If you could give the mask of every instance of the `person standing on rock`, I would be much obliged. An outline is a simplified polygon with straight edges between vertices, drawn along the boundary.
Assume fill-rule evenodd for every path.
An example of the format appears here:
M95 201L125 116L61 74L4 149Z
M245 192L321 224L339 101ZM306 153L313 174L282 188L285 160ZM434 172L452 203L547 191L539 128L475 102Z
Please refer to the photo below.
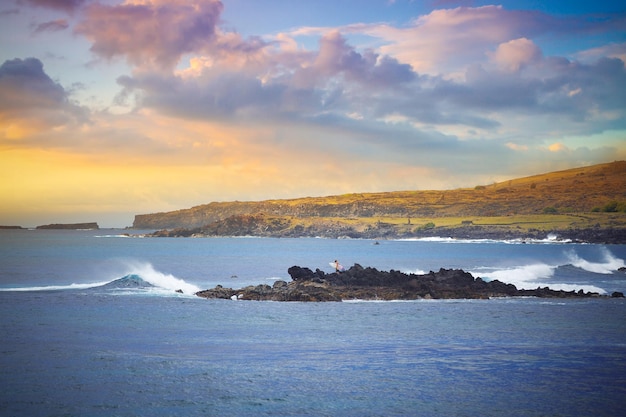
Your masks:
M335 259L334 263L335 269L337 273L342 272L343 270L343 266L340 265L337 259L336 261Z

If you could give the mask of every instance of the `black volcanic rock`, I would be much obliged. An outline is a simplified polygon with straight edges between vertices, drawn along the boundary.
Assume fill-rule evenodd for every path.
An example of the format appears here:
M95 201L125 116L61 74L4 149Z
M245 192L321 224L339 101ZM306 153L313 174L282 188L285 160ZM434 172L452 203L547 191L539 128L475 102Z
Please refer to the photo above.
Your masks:
M199 297L246 300L299 301L338 301L351 299L380 300L447 299L483 299L498 297L526 296L560 298L587 297L598 297L597 293L555 291L548 288L538 288L534 290L518 290L513 284L506 284L496 280L487 282L479 278L474 278L470 273L457 269L444 269L426 274L408 274L398 271L381 271L356 264L344 272L327 274L319 269L315 271L305 267L293 266L287 270L293 281L287 282L280 280L275 282L273 286L265 285L250 286L236 290L220 286L196 293Z

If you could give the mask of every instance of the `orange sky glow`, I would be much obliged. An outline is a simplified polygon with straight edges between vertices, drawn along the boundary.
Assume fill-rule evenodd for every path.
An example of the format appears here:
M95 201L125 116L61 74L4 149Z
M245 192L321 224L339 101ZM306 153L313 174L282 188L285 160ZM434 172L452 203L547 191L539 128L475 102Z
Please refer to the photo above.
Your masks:
M626 159L626 19L615 2L598 5L561 5L572 9L536 9L536 2L450 2L368 1L369 8L334 7L331 1L302 2L285 21L277 1L261 6L257 2L204 0L80 1L11 0L0 7L0 225L36 226L41 224L98 221L102 228L131 226L135 214L175 210L216 201L242 201L366 192L467 187L543 172Z

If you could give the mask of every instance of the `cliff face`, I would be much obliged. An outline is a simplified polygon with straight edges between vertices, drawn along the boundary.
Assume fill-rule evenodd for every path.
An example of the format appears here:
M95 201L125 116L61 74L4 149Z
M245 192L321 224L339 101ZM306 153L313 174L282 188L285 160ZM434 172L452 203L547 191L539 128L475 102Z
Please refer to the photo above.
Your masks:
M196 228L235 216L263 213L269 215L301 218L312 217L335 217L339 218L360 217L450 217L473 216L503 216L513 214L542 214L547 208L572 212L588 212L613 200L626 201L626 160L612 163L597 165L522 178L484 186L479 185L473 188L441 191L409 191L378 193L352 194L336 196L282 200L270 200L258 202L216 202L187 209L163 213L137 215L132 227L140 229L151 229Z
M620 244L626 242L626 213L620 216L620 221L616 220L617 216L612 216L611 226L603 227L572 227L570 222L567 227L555 228L538 228L522 229L515 224L509 225L492 225L484 226L471 224L467 225L446 226L427 228L406 224L393 224L377 222L366 222L360 219L314 218L299 218L283 216L270 216L262 214L238 215L200 227L189 229L183 228L163 229L147 235L153 237L201 237L224 236L248 236L286 238L309 237L377 239L445 237L461 239L530 240L541 240L552 234L562 241L574 241L591 243Z

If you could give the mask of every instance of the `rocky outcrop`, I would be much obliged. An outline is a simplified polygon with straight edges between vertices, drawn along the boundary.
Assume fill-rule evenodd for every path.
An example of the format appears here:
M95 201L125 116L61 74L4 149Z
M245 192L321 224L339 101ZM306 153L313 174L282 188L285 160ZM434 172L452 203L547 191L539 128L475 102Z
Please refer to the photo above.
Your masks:
M94 222L86 223L62 224L53 224L37 226L36 229L49 229L72 230L84 230L99 229L98 223Z
M277 281L271 286L265 284L237 289L225 288L221 286L195 293L198 297L244 300L299 301L338 301L354 299L371 300L457 299L484 299L496 297L513 297L517 296L562 298L579 297L599 297L597 293L555 291L548 288L538 288L534 290L518 290L513 284L506 284L496 280L487 282L462 270L454 269L444 269L426 274L408 274L398 271L381 271L356 264L344 272L327 274L319 269L313 271L308 268L293 266L287 270L293 281Z

